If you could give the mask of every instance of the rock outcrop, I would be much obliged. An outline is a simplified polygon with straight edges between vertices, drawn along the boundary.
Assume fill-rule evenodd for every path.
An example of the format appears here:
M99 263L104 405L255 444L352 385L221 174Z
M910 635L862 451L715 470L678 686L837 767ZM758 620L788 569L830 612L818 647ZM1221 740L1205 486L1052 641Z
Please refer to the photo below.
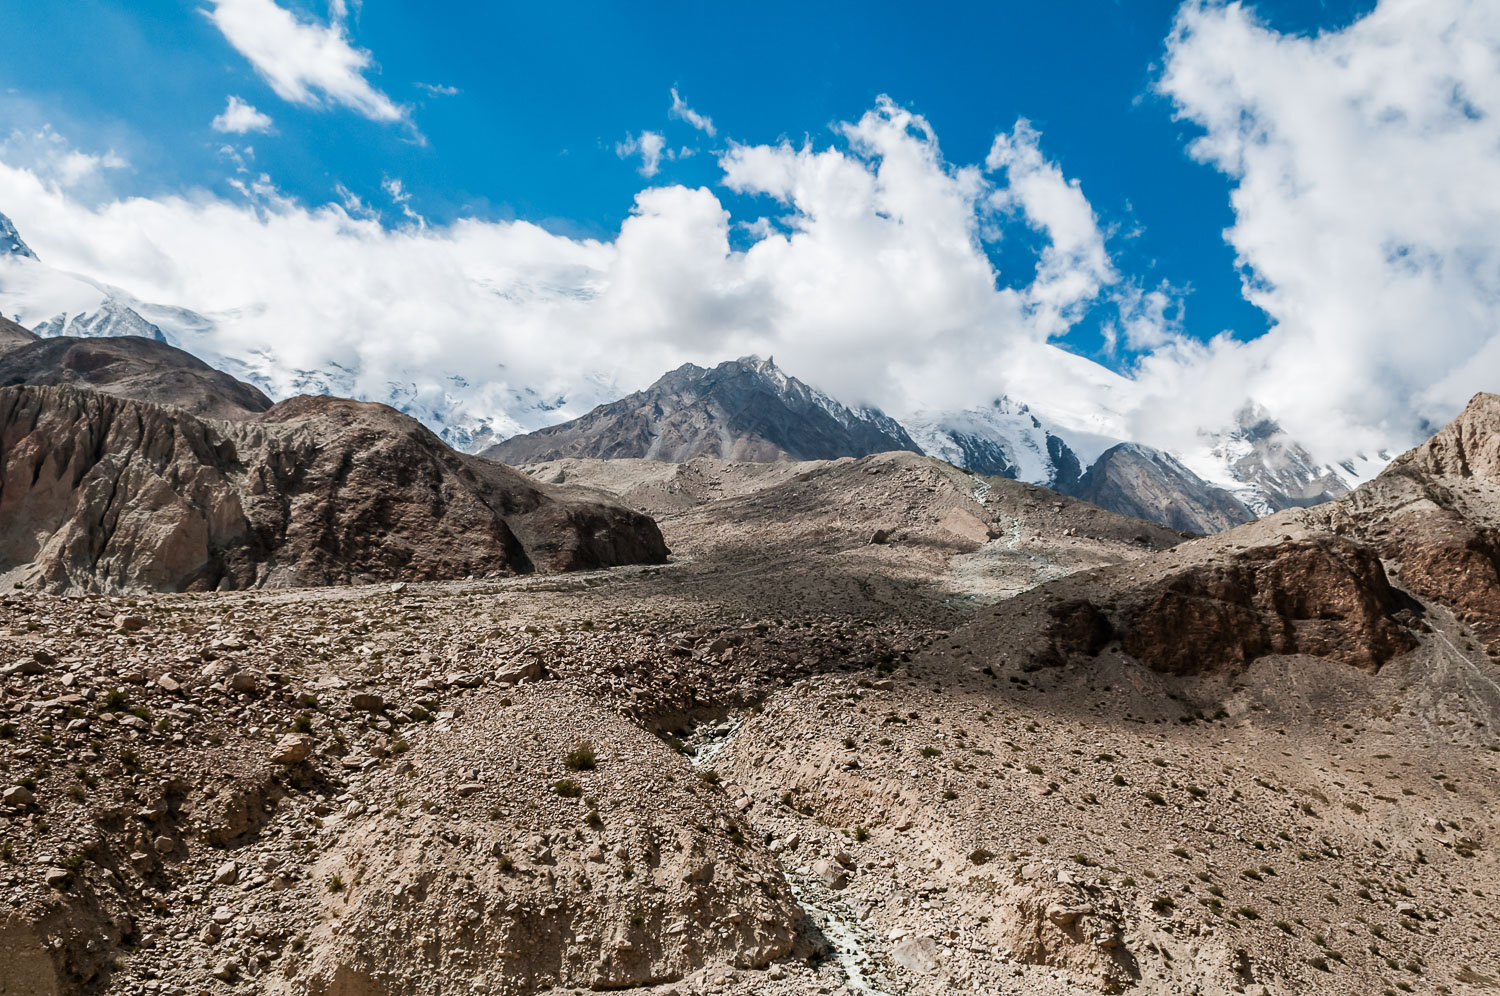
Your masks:
M64 387L0 387L0 556L11 580L61 590L203 590L453 578L494 573L568 570L664 560L667 552L654 521L597 496L540 484L500 464L455 453L418 423L383 406L319 397L296 397L246 421L211 421L177 409Z
M214 368L186 352L156 340L132 336L104 338L39 337L9 322L0 330L0 386L30 385L76 387L152 403L174 405L202 417L224 419L246 418L269 409L273 403L260 390Z
M1398 458L1380 477L1355 492L1349 502L1348 515L1335 519L1335 527L1354 532L1379 549L1382 556L1398 564L1402 583L1417 595L1447 604L1484 639L1492 652L1500 654L1500 495L1495 494L1500 478L1500 394L1478 394L1461 415L1424 444Z

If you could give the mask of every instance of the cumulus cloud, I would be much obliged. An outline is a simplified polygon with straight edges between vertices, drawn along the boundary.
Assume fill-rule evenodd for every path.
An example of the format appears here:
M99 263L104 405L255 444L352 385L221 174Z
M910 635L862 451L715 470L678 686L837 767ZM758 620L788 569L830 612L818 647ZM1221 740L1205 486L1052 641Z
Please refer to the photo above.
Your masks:
M209 0L211 7L204 12L231 45L245 57L279 97L291 103L311 107L342 106L376 122L398 122L406 119L406 111L365 79L373 61L370 53L352 46L344 26L347 11L342 3L332 5L333 22L326 25L302 20L272 0Z
M309 389L308 371L345 371L337 389L408 404L416 411L455 411L514 429L564 419L644 384L684 361L711 363L746 353L772 354L790 370L854 403L876 403L898 412L923 404L982 403L1020 378L1060 398L1110 374L1091 365L1080 375L1047 339L1111 277L1082 248L1093 244L1089 218L1060 208L1077 189L1036 148L1041 137L1024 124L1005 134L998 168L949 164L923 118L885 100L823 145L732 145L719 160L724 186L752 199L740 225L712 189L667 185L639 191L630 215L612 240L570 239L525 222L466 220L443 226L383 227L360 195L341 187L336 203L310 207L288 201L266 176L241 181L241 199L227 200L202 192L88 204L28 169L0 165L0 203L44 258L156 301L187 307L211 318L214 329L183 340L190 349L243 362L279 395ZM1034 227L1063 247L1001 286L985 246L1015 226ZM1057 261L1084 259L1094 270L1082 279L1065 279ZM408 211L410 191L390 177L383 194ZM567 405L545 412L534 402L562 397Z
M231 94L228 98L226 109L212 120L211 125L214 130L223 133L240 134L269 131L272 126L271 118L237 96Z
M642 176L649 178L654 176L659 172L661 162L664 156L670 158L674 155L665 149L665 138L659 133L644 130L639 136L629 136L622 142L616 144L615 151L618 158L627 159L639 155L642 161L638 171Z
M1189 3L1179 11L1159 86L1181 116L1203 130L1190 152L1230 177L1235 221L1226 234L1243 270L1245 296L1271 316L1271 332L1249 343L1223 336L1205 345L1183 340L1164 345L1144 360L1139 376L1159 403L1142 409L1145 432L1165 431L1152 412L1186 409L1208 419L1221 418L1248 395L1274 413L1292 433L1329 455L1354 447L1406 446L1455 414L1474 391L1500 387L1500 65L1500 6L1452 0L1383 0L1371 13L1343 30L1308 37L1277 34L1241 4Z
M680 96L677 90L674 86L670 91L672 101L668 116L681 120L712 137L716 136L716 130L711 118L696 111L688 105Z
M404 397L419 411L458 411L516 429L564 419L649 382L671 366L759 352L851 403L875 403L894 413L982 404L1003 392L1035 405L1065 426L1187 450L1200 443L1198 429L1225 427L1248 400L1259 403L1324 458L1405 445L1454 412L1500 368L1500 67L1500 9L1453 0L1388 0L1347 29L1306 38L1272 32L1242 6L1191 3L1180 11L1158 86L1182 117L1202 132L1191 153L1229 177L1235 222L1226 233L1244 273L1246 294L1274 323L1260 339L1198 338L1172 287L1145 287L1122 271L1087 192L1046 155L1045 137L1024 120L997 135L983 163L950 162L926 119L886 99L821 142L727 145L717 162L739 218L712 189L669 185L644 188L613 239L571 239L521 221L383 226L359 195L341 189L339 203L312 207L287 201L264 174L232 201L198 191L179 197L85 200L67 177L103 169L98 153L66 168L68 152L47 139L47 156L0 154L0 206L47 261L212 317L203 351L242 360L280 394L307 388L304 370L348 370L347 390L381 400ZM1085 314L1137 356L1125 377L1057 347ZM616 146L650 178L670 154L659 134L647 131ZM1025 232L1039 251L1024 272L997 272L995 245ZM389 180L385 196L408 212L410 192Z

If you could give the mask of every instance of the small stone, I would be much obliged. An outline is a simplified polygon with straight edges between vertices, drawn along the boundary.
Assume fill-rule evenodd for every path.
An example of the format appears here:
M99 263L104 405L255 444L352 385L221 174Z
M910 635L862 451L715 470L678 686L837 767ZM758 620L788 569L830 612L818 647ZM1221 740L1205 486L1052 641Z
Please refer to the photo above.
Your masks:
M220 926L230 923L234 918L234 913L228 906L219 906L214 909L211 915L212 921Z
M526 681L533 681L540 680L544 673L541 663L534 659L523 664L518 664L496 670L495 679L500 682L516 684Z
M175 693L181 689L181 684L173 677L169 674L164 674L157 678L156 684L164 691Z
M175 848L175 842L169 837L164 835L156 837L153 841L153 848L160 854L165 855L171 853Z
M353 696L352 703L353 708L362 711L379 712L385 709L385 702L382 696L372 693L358 693Z
M141 616L122 613L113 617L112 624L118 631L133 632L141 629L147 624L147 620Z
M484 786L476 782L467 782L459 785L456 791L461 798L466 798L483 791Z
M889 955L892 963L918 974L932 974L938 971L941 966L940 950L935 939L929 935L911 936L891 947Z
M240 673L234 675L229 682L229 686L232 691L238 693L255 693L258 689L259 685L255 676L248 673Z
M825 859L820 859L812 864L812 872L825 886L831 889L842 889L848 884L849 876L847 870L836 862Z
M66 870L55 867L49 867L44 873L44 882L50 888L61 890L67 887L71 876Z
M213 881L217 884L225 885L234 883L238 879L239 867L236 861L227 861L219 866L215 873Z

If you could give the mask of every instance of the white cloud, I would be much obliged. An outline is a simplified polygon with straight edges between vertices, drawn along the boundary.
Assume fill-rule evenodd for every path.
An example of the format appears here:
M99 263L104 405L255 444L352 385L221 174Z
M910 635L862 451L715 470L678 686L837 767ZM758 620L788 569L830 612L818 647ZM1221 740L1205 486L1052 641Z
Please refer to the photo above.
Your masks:
M228 97L226 109L211 121L212 128L217 132L239 134L270 131L272 124L271 118L237 96L232 95Z
M430 96L436 97L445 96L456 96L462 92L459 88L450 85L436 84L431 84L423 82L417 82L414 85L425 92Z
M100 153L84 152L74 147L48 124L36 130L14 130L0 144L0 161L24 167L46 181L68 188L94 185L101 181L106 171L123 170L129 168L129 162L113 150Z
M1082 280L1063 279L1060 262L1000 286L983 244L1015 221L1070 240L1057 259L1089 258L1076 247L1093 245L1086 218L1053 207L1077 191L1035 149L1037 134L1021 126L1003 139L1010 158L998 172L947 163L926 121L884 100L825 147L733 146L719 160L728 188L762 198L730 243L735 220L712 190L671 185L644 189L613 240L569 239L524 222L459 221L451 225L383 227L356 193L341 188L338 203L310 207L289 202L266 176L241 181L243 201L203 192L87 204L27 169L0 165L0 203L45 260L130 290L142 299L184 306L213 318L215 331L185 343L192 349L245 362L282 395L308 389L300 370L350 371L340 389L382 401L399 397L423 413L451 406L513 426L559 420L644 385L683 361L709 363L747 353L772 354L790 370L853 402L879 403L897 412L917 404L983 402L1020 379L1062 399L1093 380L1118 381L1097 367L1059 372L1046 339L1105 279L1098 267ZM383 194L407 211L409 190L389 177ZM569 405L553 413L527 409L536 399L562 396Z
M1500 387L1500 71L1500 6L1459 0L1383 0L1371 14L1340 31L1302 38L1269 30L1242 4L1188 3L1179 13L1160 86L1184 118L1204 129L1190 151L1231 178L1235 222L1226 234L1245 272L1245 295L1273 319L1271 332L1247 344L1223 337L1206 346L1179 341L1146 360L1139 376L1164 406L1218 419L1248 394L1275 414L1291 432L1330 456L1353 446L1408 445L1457 412L1474 391ZM1162 429L1146 417L1146 432Z
M668 116L685 121L693 127L704 132L711 137L716 136L716 130L710 117L699 113L686 104L680 96L677 90L674 86L670 91L672 102Z
M426 219L411 207L412 194L406 190L404 183L400 178L384 177L382 184L382 188L396 206L400 208L404 216L409 220L414 222L420 227L426 227ZM346 208L349 198L345 197Z
M301 106L320 107L340 105L377 122L405 121L406 111L365 79L373 61L369 52L353 47L344 28L344 11L341 4L334 4L332 23L325 25L303 21L271 0L208 0L213 6L204 12L282 99Z
M290 370L353 370L350 391L385 400L396 383L421 411L457 404L472 415L554 422L645 384L672 366L758 352L853 403L877 403L894 412L982 404L1002 391L1046 409L1060 423L1179 448L1194 445L1197 428L1221 426L1253 398L1326 457L1412 442L1500 372L1500 70L1486 53L1500 48L1500 9L1452 0L1385 0L1372 15L1342 31L1309 38L1277 35L1237 5L1187 5L1172 36L1160 88L1203 133L1192 152L1231 177L1235 223L1226 233L1246 272L1246 293L1275 323L1261 339L1197 341L1171 287L1145 288L1122 274L1086 192L1045 155L1043 138L1024 120L997 137L984 164L949 163L928 121L885 99L826 144L730 144L718 159L725 188L759 200L734 219L714 191L673 185L644 189L613 240L569 239L520 221L382 227L360 197L341 190L342 205L311 207L287 202L266 176L244 186L247 202L204 195L87 202L66 184L68 151L47 140L48 156L0 154L0 203L45 260L213 316L219 330L202 347L260 368L282 394L302 387ZM1082 314L1103 306L1106 331L1143 355L1129 380L1054 347ZM1024 225L1039 236L1035 272L997 273L987 249ZM615 147L651 178L671 154L660 134L645 131ZM527 391L569 403L553 413L525 412ZM391 202L411 211L405 186L388 180Z
M665 138L659 133L644 130L639 136L627 136L626 140L615 145L616 155L623 159L630 158L638 154L643 162L637 171L643 176L649 178L655 176L659 171L661 162L665 154L666 158L674 158L673 152L665 151Z

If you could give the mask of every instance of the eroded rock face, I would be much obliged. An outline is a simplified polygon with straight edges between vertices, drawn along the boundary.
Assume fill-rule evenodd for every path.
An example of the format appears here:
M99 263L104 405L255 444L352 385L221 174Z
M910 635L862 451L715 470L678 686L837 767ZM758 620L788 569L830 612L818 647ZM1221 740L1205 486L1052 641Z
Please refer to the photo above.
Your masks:
M1331 538L1253 548L1228 560L1192 566L1124 594L1113 611L1106 614L1087 600L1072 599L1049 607L1051 651L1041 663L1051 663L1068 654L1096 654L1112 635L1118 637L1125 652L1158 671L1185 674L1244 664L1267 654L1299 654L1329 658L1370 672L1415 645L1415 639L1395 616L1407 606L1390 584L1378 557L1368 548L1348 540Z
M1401 583L1419 596L1446 604L1479 634L1493 653L1500 653L1500 500L1496 500L1496 485L1500 480L1500 395L1481 394L1472 399L1465 411L1426 443L1397 459L1379 478L1359 490L1351 499L1353 516L1345 527L1379 549L1384 557L1399 564Z
M1475 478L1493 480L1500 479L1500 394L1480 393L1473 398L1462 413L1425 443L1394 461L1385 476L1415 473L1433 477Z
M666 559L661 535L650 518L592 496L540 484L499 464L457 454L414 421L385 407L322 397L293 398L248 421L213 423L179 410L68 388L0 388L0 554L16 579L58 590L203 590L353 583L397 578L430 580L488 574L578 569Z

